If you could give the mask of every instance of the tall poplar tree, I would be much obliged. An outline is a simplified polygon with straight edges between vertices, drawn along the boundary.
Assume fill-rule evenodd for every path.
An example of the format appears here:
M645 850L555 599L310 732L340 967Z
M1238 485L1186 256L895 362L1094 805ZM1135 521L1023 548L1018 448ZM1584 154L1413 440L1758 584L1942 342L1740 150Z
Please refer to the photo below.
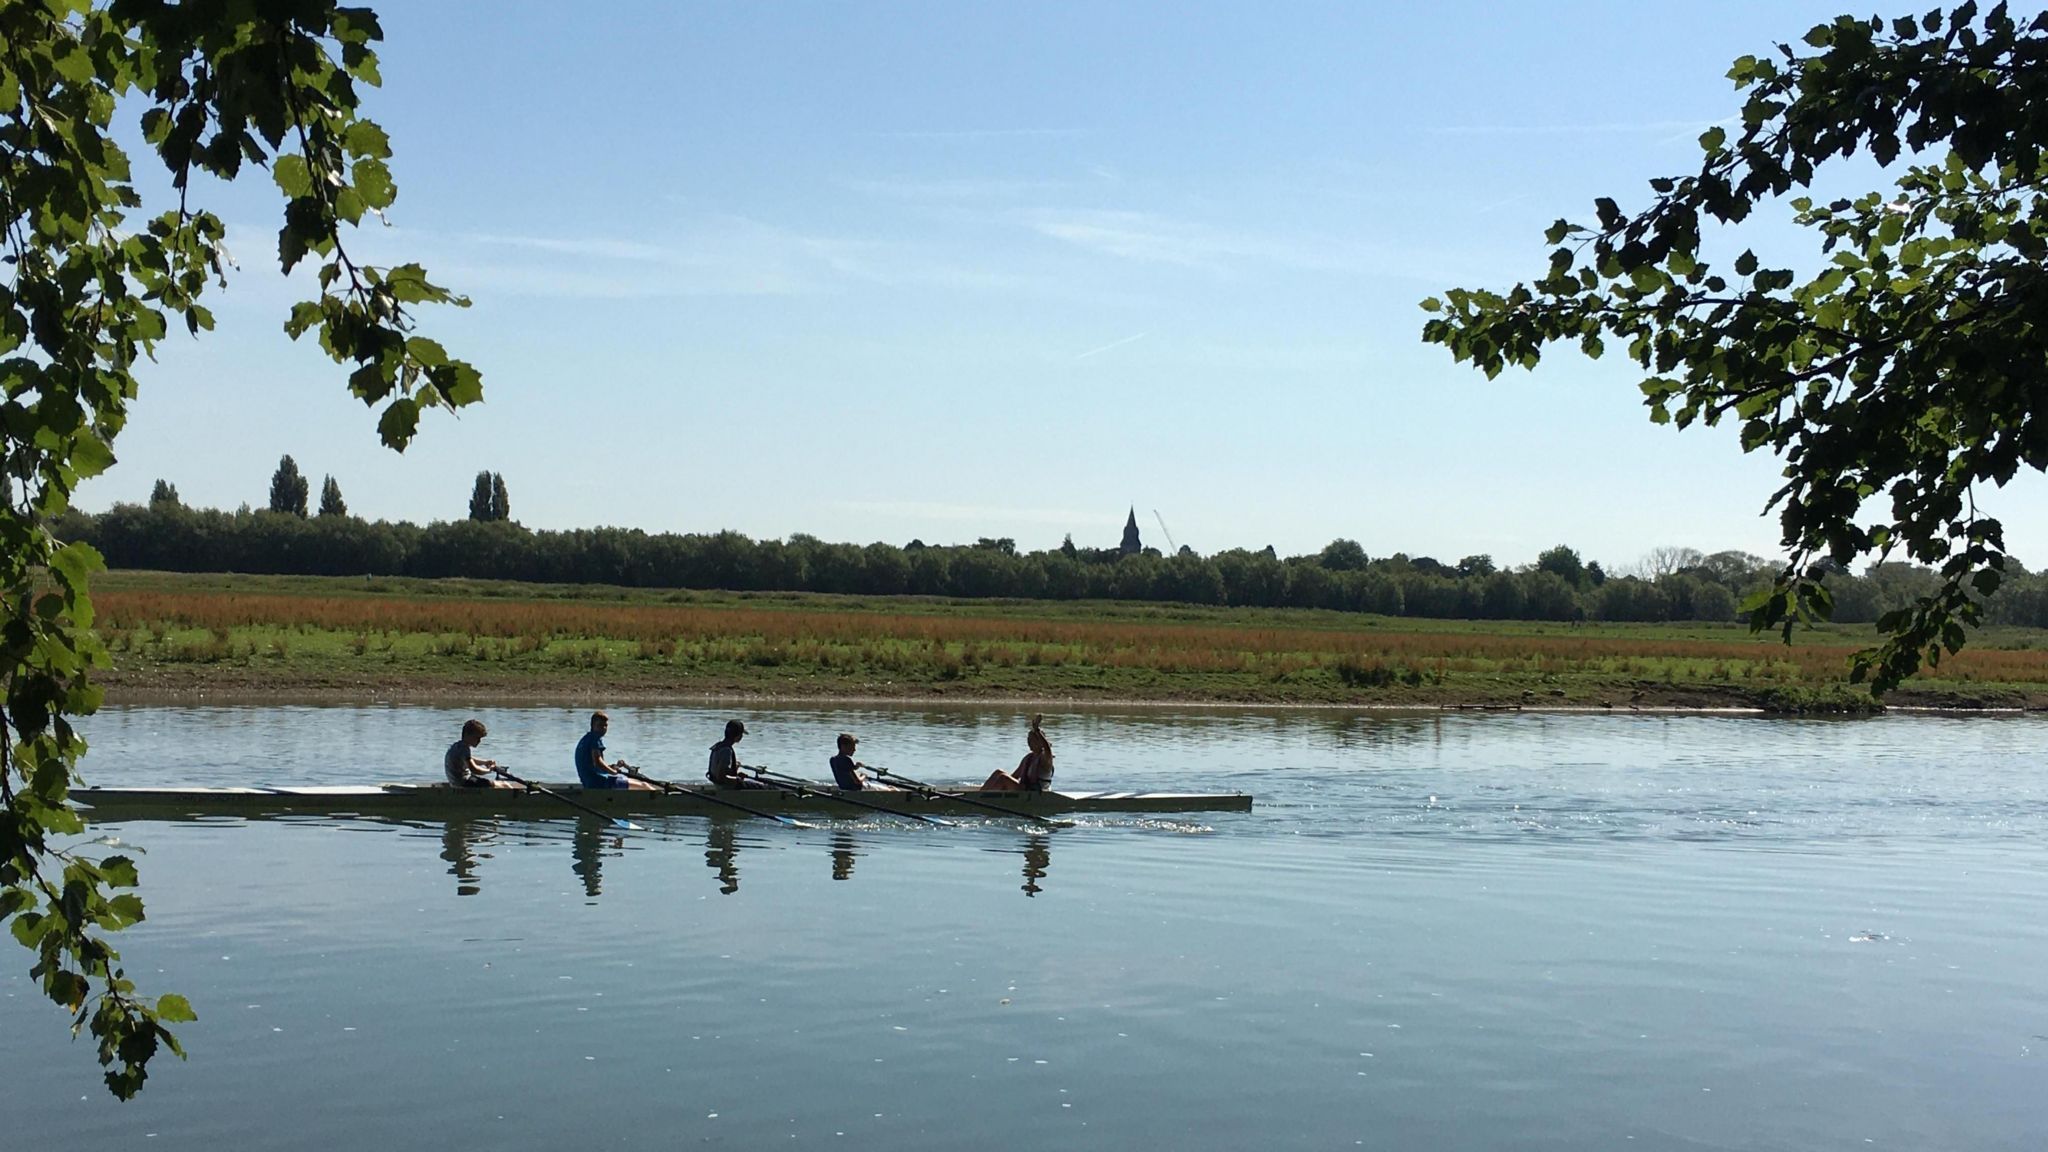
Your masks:
M318 511L318 515L323 517L332 516L345 516L349 513L338 484L330 474L324 477Z
M481 471L476 475L470 497L468 519L475 521L487 522L494 519L493 509L492 474L487 471Z
M270 487L268 507L270 511L291 514L303 518L308 514L309 484L298 468L293 458L288 454L283 456L273 476Z

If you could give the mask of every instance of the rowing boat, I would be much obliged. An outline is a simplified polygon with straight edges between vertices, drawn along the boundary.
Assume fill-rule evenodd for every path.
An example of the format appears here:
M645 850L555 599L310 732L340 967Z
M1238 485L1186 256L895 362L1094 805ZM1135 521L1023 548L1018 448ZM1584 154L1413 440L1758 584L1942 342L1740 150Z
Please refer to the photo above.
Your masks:
M391 783L360 786L136 788L114 787L72 789L70 798L98 820L203 816L322 815L432 818L471 815L558 818L563 806L542 795L511 789ZM994 815L983 806L992 805L1021 816L1105 812L1136 813L1251 810L1253 797L1240 793L1094 792L989 792L945 789L929 797L913 792L870 789L851 793L863 801L906 814ZM547 784L547 789L613 816L722 815L721 810L700 797L709 794L767 812L843 815L847 809L833 800L839 790L816 785L807 795L784 789L717 790L702 785L669 792L582 788L574 784Z

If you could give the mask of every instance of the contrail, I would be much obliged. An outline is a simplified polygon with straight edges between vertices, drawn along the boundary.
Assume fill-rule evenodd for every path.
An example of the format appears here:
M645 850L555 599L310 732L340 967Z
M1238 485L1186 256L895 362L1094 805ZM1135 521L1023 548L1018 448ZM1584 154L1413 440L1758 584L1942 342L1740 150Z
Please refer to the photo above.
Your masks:
M1079 354L1074 358L1078 360L1086 359L1111 350L1125 346L1145 338L1150 332L1142 332L1090 350Z

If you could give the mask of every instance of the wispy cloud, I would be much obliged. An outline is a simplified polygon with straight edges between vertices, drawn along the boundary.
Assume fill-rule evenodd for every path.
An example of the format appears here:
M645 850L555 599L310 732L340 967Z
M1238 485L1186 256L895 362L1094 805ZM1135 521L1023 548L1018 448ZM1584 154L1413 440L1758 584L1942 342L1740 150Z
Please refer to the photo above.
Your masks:
M843 181L844 186L856 192L879 197L909 201L937 201L954 202L974 200L1011 198L1072 188L1072 184L1064 181L961 178L921 180L911 179L864 179Z
M1080 353L1073 358L1077 360L1084 360L1115 349L1123 347L1144 339L1148 336L1149 332L1138 333Z
M610 237L456 233L407 237L441 279L466 291L610 299L715 296L807 295L856 291L864 288L917 289L1075 298L1102 290L1076 286L1064 275L1019 269L978 250L958 251L929 243L826 235L731 216L708 219L659 243Z
M1363 254L1350 245L1330 240L1271 235L1211 227L1205 224L1148 213L1121 211L1068 211L1037 213L1030 225L1040 234L1076 246L1120 258L1192 268L1219 269L1230 263L1251 261L1311 270L1361 270L1367 265Z
M676 296L800 295L833 290L847 280L867 277L877 246L861 241L807 234L734 215L706 219L662 242L599 236L486 233L412 233L406 242L426 249L431 266L467 290L532 295L621 299Z
M663 262L671 258L671 251L661 246L642 242L600 238L574 238L472 233L456 235L465 240L481 245L528 249L555 254L604 260Z
M1491 201L1472 210L1474 215L1485 215L1514 204L1532 199L1532 193L1518 193Z
M1631 134L1654 135L1678 134L1677 138L1684 138L1685 133L1697 134L1722 121L1709 118L1696 120L1621 121L1537 124L1476 124L1439 126L1429 130L1434 134L1459 136L1470 135L1627 135Z

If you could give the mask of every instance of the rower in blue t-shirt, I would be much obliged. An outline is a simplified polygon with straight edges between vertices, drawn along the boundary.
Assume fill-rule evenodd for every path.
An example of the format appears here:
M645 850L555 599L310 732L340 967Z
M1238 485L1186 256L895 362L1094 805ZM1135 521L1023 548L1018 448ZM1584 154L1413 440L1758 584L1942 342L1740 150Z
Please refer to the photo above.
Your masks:
M838 788L845 790L895 790L885 786L866 779L861 770L867 766L852 759L858 740L850 734L842 733L837 738L838 754L830 758L829 765Z
M608 717L603 711L592 713L589 731L582 737L575 749L574 762L579 782L586 789L620 789L633 787L634 783L618 769L605 763L603 756L605 748L603 737L608 728Z

